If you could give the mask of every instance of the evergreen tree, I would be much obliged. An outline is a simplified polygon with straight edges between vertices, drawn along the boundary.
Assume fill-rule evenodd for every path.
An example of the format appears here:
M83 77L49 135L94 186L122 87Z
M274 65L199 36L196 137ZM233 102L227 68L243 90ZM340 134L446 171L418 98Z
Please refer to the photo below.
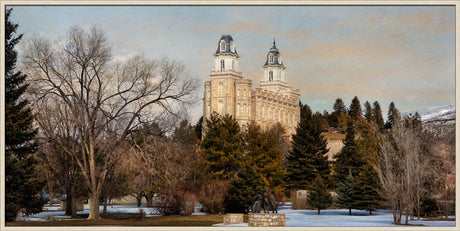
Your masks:
M346 114L347 112L345 105L342 99L341 98L337 98L333 106L333 111L330 116L330 118L329 125L333 127L337 127L338 121L339 123L339 118L342 114Z
M353 123L350 121L348 124L346 138L344 141L344 146L341 151L334 156L335 159L334 168L336 182L341 182L345 181L346 177L350 175L354 176L358 175L364 163L363 159L358 151L357 145L355 141L355 129Z
M285 176L284 160L284 156L280 149L277 137L269 132L262 132L261 127L254 122L249 124L244 136L245 147L244 152L246 156L244 163L250 165L253 169L255 171L259 173L270 188L280 188L283 184L283 180Z
M319 123L320 127L322 132L327 132L329 128L329 125L327 120L326 119L321 113L317 112L314 114L313 115L313 119Z
M365 107L365 114L364 116L367 122L369 122L369 123L374 120L373 115L373 110L370 103L367 100L364 105Z
M206 133L203 139L202 144L204 151L205 163L207 166L210 174L212 178L224 180L231 179L236 175L242 164L242 143L240 129L238 122L231 116L227 115L220 117L218 114L214 113L206 123Z
M325 177L327 182L329 182L329 178L330 170L326 154L328 152L326 139L321 134L321 129L319 123L313 119L311 111L307 104L301 108L301 118L299 124L296 129L296 134L292 136L292 148L289 153L291 154L286 158L287 174L287 185L289 189L306 189L314 180L319 175Z
M383 121L382 111L379 103L377 102L379 101L375 101L373 104L373 115L372 115L376 123L378 128L379 128L380 132L383 132L385 127L384 120Z
M337 98L334 104L333 108L334 112L336 112L340 114L347 113L347 111L344 103L342 99L341 98Z
M374 167L369 164L366 164L363 169L360 173L356 178L355 198L356 198L355 204L356 208L360 209L364 209L369 211L371 216L373 212L383 199L379 193L382 188L378 175Z
M197 122L193 127L195 134L195 135L199 141L200 140L202 139L202 134L203 120L203 116L201 116L199 120Z
M246 165L230 183L229 188L225 196L224 203L226 213L242 213L247 212L250 206L254 203L254 199L258 193L262 194L267 186L263 179L262 175L256 171L254 167L250 165Z
M331 127L333 123L331 119L332 119L332 117L329 113L328 111L324 110L323 113L324 120L325 118L327 122L329 127L328 126L328 130L330 126Z
M380 143L379 132L375 129L369 129L369 131L363 134L360 139L357 140L356 143L358 147L358 151L360 156L362 157L364 162L368 163L372 163L374 164L378 162L380 149Z
M391 129L395 123L397 123L400 119L401 118L399 110L396 108L394 103L392 101L389 106L388 115L388 119L385 125L386 130L387 129Z
M349 175L345 180L346 181L338 183L336 189L337 197L335 201L335 203L336 203L342 207L345 208L349 209L349 215L351 215L351 209L354 208L356 199L355 194L355 187L354 180L353 176Z
M6 221L14 221L17 214L20 208L25 208L26 214L40 212L44 203L44 199L37 196L45 184L38 179L37 161L34 156L37 146L33 139L36 133L32 125L34 118L29 107L29 102L22 97L28 86L26 82L26 75L15 71L17 57L17 53L14 49L15 45L20 41L22 35L15 35L18 25L9 21L12 9L7 9L5 16L5 194L5 209Z
M353 99L348 112L352 120L356 122L360 121L362 118L362 111L361 107L360 102L357 96L356 95Z
M325 209L331 205L333 201L331 194L327 191L327 188L323 181L323 180L319 174L315 179L314 182L309 189L309 194L307 200L308 204L314 208L316 208L318 212L317 214L320 215L320 210Z

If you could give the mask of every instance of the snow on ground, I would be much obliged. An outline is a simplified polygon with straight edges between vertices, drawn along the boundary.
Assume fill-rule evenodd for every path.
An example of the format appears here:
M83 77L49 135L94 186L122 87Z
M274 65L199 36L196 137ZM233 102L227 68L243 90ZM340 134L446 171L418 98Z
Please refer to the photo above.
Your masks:
M321 215L317 215L317 210L300 210L282 209L278 212L286 214L286 226L346 226L350 227L363 226L397 226L393 224L393 217L391 211L383 210L374 211L372 216L369 215L368 211L358 210L352 210L352 216L348 215L348 209L321 210ZM408 224L414 224L428 226L455 226L455 221L414 221L410 220Z
M348 216L348 209L341 209L321 210L321 215L317 215L317 210L292 210L290 205L280 207L278 212L282 214L286 214L286 226L292 227L296 226L300 227L305 226L345 226L349 227L366 226L396 226L393 223L393 217L391 211L385 210L380 210L374 211L372 216L369 216L368 211L358 210L352 210L352 216ZM58 211L58 207L48 207L43 208L49 210L28 217L24 217L23 214L18 214L17 221L41 221L61 219L70 219L70 216L65 216L65 211ZM145 212L147 217L158 216L149 214L150 207L148 208L144 205L139 208L133 204L128 205L108 205L106 210L110 213L139 213L141 209ZM453 227L455 226L455 221L426 221L422 220L410 220L409 225L437 226L442 227L448 226ZM199 212L201 207L197 206L193 215L204 215L205 213ZM85 205L85 211L78 211L77 214L89 214L89 208ZM225 226L248 226L248 223L227 225ZM100 205L100 212L102 213L104 207ZM224 226L221 222L220 224L216 224L213 226Z
M391 211L383 210L374 211L372 216L369 216L369 211L357 210L352 210L352 215L349 217L347 209L341 209L321 210L320 215L317 215L317 210L293 210L288 206L283 206L277 211L281 214L286 214L286 226L291 227L307 227L328 226L333 227L342 226L351 227L366 226L364 227L398 226L393 224L393 217ZM448 226L455 227L455 221L425 221L409 220L409 225L437 226L442 227ZM248 223L239 224L225 225L226 226L248 226ZM224 226L222 223L213 226Z
M70 219L70 216L65 216L65 211L59 211L59 207L52 206L52 207L48 206L44 206L44 210L48 210L37 214L30 215L29 217L25 217L25 215L21 213L18 214L16 221L45 221L55 219ZM158 215L154 215L150 214L151 208L147 208L145 205L138 207L132 204L126 205L107 205L107 213L139 213L141 209L146 213L146 217L160 216ZM77 211L77 215L84 214L89 214L89 208L86 204L84 211ZM103 205L99 206L100 213L104 212L103 211Z

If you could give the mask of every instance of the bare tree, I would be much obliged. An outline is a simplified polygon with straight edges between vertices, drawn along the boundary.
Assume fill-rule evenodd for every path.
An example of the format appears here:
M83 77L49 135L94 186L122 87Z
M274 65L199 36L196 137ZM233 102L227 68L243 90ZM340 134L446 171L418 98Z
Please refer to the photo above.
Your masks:
M47 174L47 183L49 189L56 182L60 182L62 189L66 194L66 214L76 218L76 189L81 173L78 168L76 160L79 151L76 136L77 131L68 114L69 108L64 104L59 104L59 100L50 97L44 98L38 101L33 101L33 107L35 116L35 120L40 132L37 138L40 145L39 153L39 157L43 171ZM50 202L52 199L52 191L50 191ZM34 91L28 94L34 96Z
M433 136L433 149L435 154L433 162L429 169L433 175L433 183L431 186L431 195L437 202L439 211L441 214L441 208L444 207L444 214L445 218L448 218L448 201L455 201L455 188L456 190L455 176L455 122L437 121L439 122L432 122L426 125L434 135Z
M65 104L69 109L71 120L77 129L76 136L79 143L79 154L76 161L84 177L89 192L90 204L90 213L88 219L99 219L99 207L98 202L104 182L110 167L114 167L116 149L125 139L130 130L134 128L139 121L148 121L149 116L161 109L173 113L179 105L186 105L195 101L192 93L197 87L197 81L187 76L183 66L178 63L164 59L159 62L148 61L143 56L134 56L124 63L112 65L111 58L111 48L103 31L97 27L92 28L88 33L78 27L72 27L63 42L53 43L43 39L33 38L27 46L24 57L24 64L25 70L32 80L40 99L50 97L58 97L60 103Z
M430 165L433 163L432 144L430 143L431 135L428 131L424 131L419 120L415 117L407 116L403 121L394 124L388 135L382 139L380 164L378 171L383 187L383 192L384 196L390 204L392 208L395 224L401 223L401 216L405 214L405 224L408 223L409 216L413 216L414 209L419 220L420 216L421 198L427 189L427 185L431 172L427 170L435 166Z

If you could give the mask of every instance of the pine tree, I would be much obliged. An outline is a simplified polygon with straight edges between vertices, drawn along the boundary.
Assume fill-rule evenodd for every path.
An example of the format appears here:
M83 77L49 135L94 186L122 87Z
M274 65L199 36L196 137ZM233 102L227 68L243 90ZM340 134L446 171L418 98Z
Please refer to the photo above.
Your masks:
M195 134L195 135L199 141L200 140L202 139L202 134L203 120L203 116L201 116L199 120L197 122L193 127Z
M336 203L342 207L345 208L349 209L349 215L352 215L351 210L355 205L355 199L356 201L355 194L355 187L354 180L353 176L349 175L345 180L344 182L340 182L337 184L336 191L337 195L338 195L335 201L335 203Z
M374 120L373 115L373 110L370 103L367 100L364 105L365 107L365 114L364 116L367 122L369 122L369 123Z
M379 103L377 102L379 101L375 101L373 104L373 117L381 133L382 132L383 132L385 127L384 120L383 121L382 111Z
M202 143L204 149L205 163L209 169L209 173L212 178L224 180L231 179L236 175L242 164L242 156L243 158L242 149L242 143L240 129L238 122L231 116L227 115L221 117L214 113L206 123L206 133Z
M5 209L6 221L14 221L20 208L25 208L27 214L40 212L44 203L43 198L37 196L45 184L37 179L37 161L34 156L37 146L33 139L36 133L32 126L33 120L33 116L29 107L29 103L26 99L21 98L28 86L26 82L27 75L15 71L17 57L17 53L14 49L15 45L21 40L23 34L15 36L18 25L9 21L12 9L7 9L5 16L5 121Z
M341 98L337 98L333 106L333 111L330 116L330 118L329 125L333 127L337 127L338 122L339 118L342 114L346 114L347 112L345 105L342 99Z
M301 108L301 118L299 124L296 129L296 134L292 136L292 148L289 153L291 154L286 158L287 176L286 182L289 189L306 189L314 180L319 175L325 177L327 182L329 182L328 177L329 179L330 170L326 154L328 152L326 139L321 134L321 129L319 124L312 117L312 113L307 104Z
M363 166L364 162L358 150L357 145L355 141L355 129L353 123L350 121L348 124L346 138L344 141L344 146L341 151L334 156L335 159L334 168L336 182L341 182L345 181L346 177L350 175L357 176L361 170L362 165Z
M377 173L373 166L366 164L360 174L356 178L355 199L356 197L355 207L359 209L364 209L369 211L371 216L373 212L383 199L379 193L382 187Z
M264 182L262 175L257 172L253 166L248 165L241 169L241 170L233 180L231 180L229 187L224 200L225 212L228 213L242 213L247 212L249 208L254 202L254 198L258 193L262 194L267 186L266 182Z
M362 118L362 111L361 107L360 102L357 96L356 95L353 99L349 109L348 112L352 120L356 122L361 120Z
M244 163L249 165L262 176L264 180L270 188L279 188L283 185L283 181L285 176L284 160L284 156L279 147L279 141L277 137L269 132L262 132L261 127L254 122L247 125L248 126L244 136L244 144L245 142L244 152L246 156Z
M321 113L317 112L312 116L315 121L317 121L318 124L319 122L320 127L322 132L327 132L329 128L329 125L327 120Z
M388 115L388 119L385 125L386 130L387 129L391 129L395 123L397 123L400 119L401 118L399 110L396 108L394 103L392 101L389 106Z
M323 181L323 179L319 175L315 178L314 182L309 189L309 194L307 200L308 204L314 208L316 208L318 212L317 214L320 215L320 210L325 209L331 205L333 201L331 194L327 191L327 188Z
M347 113L347 111L344 103L342 99L341 98L337 98L334 104L333 108L334 112L336 112L340 114Z

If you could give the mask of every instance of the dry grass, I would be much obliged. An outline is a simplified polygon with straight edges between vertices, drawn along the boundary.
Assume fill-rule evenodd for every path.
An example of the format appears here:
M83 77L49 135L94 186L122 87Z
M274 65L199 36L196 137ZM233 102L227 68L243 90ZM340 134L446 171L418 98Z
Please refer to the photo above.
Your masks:
M55 221L37 221L33 222L31 221L9 222L6 223L6 226L210 226L219 223L223 223L223 219L224 215L196 215L192 216L169 216L147 217L142 220L138 218L129 218L121 220L106 219L88 220L77 220Z

